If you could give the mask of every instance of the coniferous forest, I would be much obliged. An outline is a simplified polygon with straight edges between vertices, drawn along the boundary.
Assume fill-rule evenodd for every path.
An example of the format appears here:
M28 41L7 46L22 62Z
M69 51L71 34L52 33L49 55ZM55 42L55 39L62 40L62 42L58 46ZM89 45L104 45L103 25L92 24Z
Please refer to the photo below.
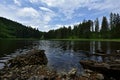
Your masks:
M59 38L62 39L66 38L73 39L80 38L95 39L93 38L102 39L112 39L116 38L114 39L118 38L116 39L120 38L120 15L115 13L111 13L110 15L110 19L109 20L104 16L103 16L101 24L98 19L97 17L95 21L89 20L83 20L83 22L79 23L81 24L75 25L74 26L72 29L70 25L68 28L64 27L62 27L56 30L51 30L45 34L45 37L48 39L58 38L59 40Z
M51 30L47 32L42 32L37 29L31 27L25 26L21 24L2 17L0 17L0 38L30 38L47 39L116 39L120 38L120 15L116 13L111 13L109 19L106 18L106 16L103 16L101 23L100 22L98 18L96 18L96 20L92 21L94 20L84 20L78 24L73 26L74 27L68 26L70 27L66 27L64 26L60 28L55 30Z

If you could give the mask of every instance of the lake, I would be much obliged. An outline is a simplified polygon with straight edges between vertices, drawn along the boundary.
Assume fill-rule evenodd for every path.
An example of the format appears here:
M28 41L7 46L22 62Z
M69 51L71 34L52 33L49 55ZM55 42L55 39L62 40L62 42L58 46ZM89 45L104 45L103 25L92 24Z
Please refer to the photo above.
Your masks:
M33 40L0 40L0 67L1 69L4 65L3 62L5 62L10 59L13 58L18 55L25 54L25 52L26 52L34 48L41 49L41 50L45 50L45 53L48 59L48 63L47 66L51 69L58 71L58 72L63 71L67 72L68 71L73 68L76 68L80 74L82 73L83 69L79 62L81 60L92 60L101 61L105 61L110 60L106 57L96 56L90 56L87 54L94 54L96 50L101 50L108 54L115 52L115 50L120 50L120 42L116 42L102 41L104 42L98 41L63 41L45 40L41 40L37 41Z

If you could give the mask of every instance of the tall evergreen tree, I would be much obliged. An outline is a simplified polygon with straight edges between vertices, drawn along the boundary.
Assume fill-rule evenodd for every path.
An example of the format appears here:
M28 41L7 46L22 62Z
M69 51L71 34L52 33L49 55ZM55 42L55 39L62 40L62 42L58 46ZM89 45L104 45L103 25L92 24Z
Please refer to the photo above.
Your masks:
M98 18L96 18L95 23L95 32L99 32L99 22Z
M113 29L114 25L114 17L113 13L110 13L110 29Z
M109 37L108 34L109 28L107 18L104 16L102 20L101 30L100 30L102 38L108 38Z

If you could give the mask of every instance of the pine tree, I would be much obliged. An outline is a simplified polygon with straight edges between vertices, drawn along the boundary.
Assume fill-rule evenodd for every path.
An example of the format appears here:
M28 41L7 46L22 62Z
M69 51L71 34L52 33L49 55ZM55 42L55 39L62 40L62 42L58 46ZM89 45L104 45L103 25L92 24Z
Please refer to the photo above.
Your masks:
M98 18L96 18L95 23L95 32L99 32L99 23Z
M108 34L109 29L108 24L107 18L105 17L103 17L101 28L101 32L100 30L102 38L108 38L109 37Z

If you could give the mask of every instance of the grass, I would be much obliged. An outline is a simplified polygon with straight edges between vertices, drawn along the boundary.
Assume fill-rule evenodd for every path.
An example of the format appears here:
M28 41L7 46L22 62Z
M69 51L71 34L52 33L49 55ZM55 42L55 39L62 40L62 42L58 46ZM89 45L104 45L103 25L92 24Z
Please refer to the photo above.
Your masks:
M60 41L58 40L69 41L109 41L120 42L120 39L81 39L75 38L77 39L46 39L49 40L55 40L58 41L56 40ZM0 40L47 40L45 39L41 39L29 38L0 38Z
M66 40L73 41L109 41L120 42L120 39L49 39L52 40L65 40L68 41Z
M39 40L41 39L29 38L0 38L0 40Z

